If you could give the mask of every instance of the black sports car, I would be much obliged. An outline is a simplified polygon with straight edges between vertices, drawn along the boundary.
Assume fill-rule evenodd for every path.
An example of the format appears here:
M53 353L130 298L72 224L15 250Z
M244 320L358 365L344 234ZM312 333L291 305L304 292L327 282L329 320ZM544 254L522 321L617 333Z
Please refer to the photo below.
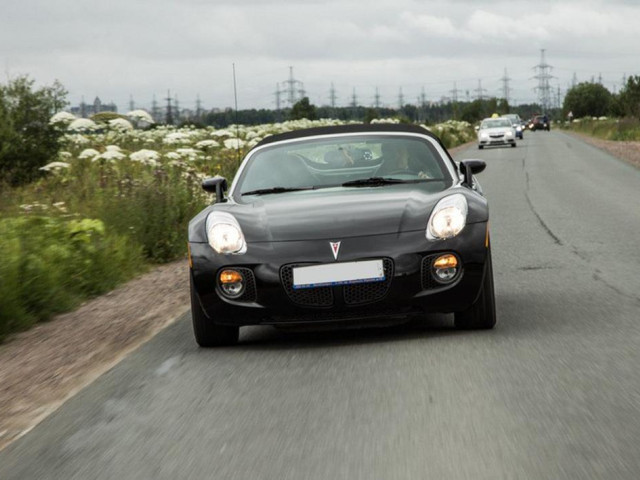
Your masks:
M192 317L196 341L203 347L237 343L240 325L271 325L283 327L386 324L431 312L453 312L457 329L491 329L496 322L489 234L489 206L474 175L485 169L483 160L454 162L438 138L420 126L378 124L325 127L290 132L265 138L246 155L226 196L227 182L222 176L205 180L202 188L216 195L216 202L199 213L189 224L189 249Z

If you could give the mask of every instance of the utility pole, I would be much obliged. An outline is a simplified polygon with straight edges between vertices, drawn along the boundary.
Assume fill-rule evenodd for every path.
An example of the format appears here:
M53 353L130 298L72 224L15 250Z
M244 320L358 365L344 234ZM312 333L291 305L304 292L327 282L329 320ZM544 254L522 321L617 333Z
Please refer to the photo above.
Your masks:
M598 84L602 85L602 75L600 71L598 78Z
M574 72L573 75L571 85L572 88L576 86L578 82L576 72Z
M80 109L80 113L82 118L86 118L87 114L86 104L84 98L84 96L81 97Z
M540 63L532 68L536 71L536 75L532 78L538 79L538 86L534 89L538 95L539 102L544 112L545 112L550 108L551 98L551 89L549 83L550 79L554 78L550 73L552 69L552 66L546 63L545 56L545 49L541 49L541 56Z
M562 108L562 100L561 89L559 85L557 87L557 99L556 106L558 109Z
M484 93L482 92L486 92L486 89L482 88L481 79L478 79L478 87L479 88L475 89L477 99L482 101L484 98Z
M167 107L166 112L165 121L167 125L173 125L174 121L171 102L172 100L170 93L170 90L168 90L167 97L165 100L167 101Z
M179 107L178 95L176 94L175 94L174 98L175 108L174 106L175 114L175 120L179 122L180 120L181 115Z
M510 91L509 84L510 80L512 80L508 77L507 70L505 67L503 76L500 80L502 83L502 98L509 104Z
M135 110L135 104L132 96L130 93L129 106L129 111L131 111Z

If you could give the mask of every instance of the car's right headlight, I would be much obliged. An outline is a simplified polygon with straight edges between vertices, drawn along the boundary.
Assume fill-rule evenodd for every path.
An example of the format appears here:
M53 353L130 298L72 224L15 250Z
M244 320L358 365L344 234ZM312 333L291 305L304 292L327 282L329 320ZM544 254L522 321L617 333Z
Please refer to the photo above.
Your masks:
M208 216L206 222L206 227L208 242L211 247L218 253L223 254L244 254L247 249L246 242L241 227L233 215L225 212L211 212Z
M429 219L426 231L426 237L430 240L440 240L454 237L460 233L465 226L468 210L468 204L465 196L461 194L453 194L442 199L437 203Z

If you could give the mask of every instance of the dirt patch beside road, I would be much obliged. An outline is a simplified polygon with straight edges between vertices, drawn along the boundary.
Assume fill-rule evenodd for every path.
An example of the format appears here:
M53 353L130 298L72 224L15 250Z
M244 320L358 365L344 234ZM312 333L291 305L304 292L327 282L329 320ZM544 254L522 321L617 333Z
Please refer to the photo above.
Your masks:
M14 335L0 347L0 449L27 432L82 388L116 364L126 355L176 319L188 309L189 300L187 260L181 260L155 269L105 295L88 301L75 311L56 316L52 321L38 325L28 331Z

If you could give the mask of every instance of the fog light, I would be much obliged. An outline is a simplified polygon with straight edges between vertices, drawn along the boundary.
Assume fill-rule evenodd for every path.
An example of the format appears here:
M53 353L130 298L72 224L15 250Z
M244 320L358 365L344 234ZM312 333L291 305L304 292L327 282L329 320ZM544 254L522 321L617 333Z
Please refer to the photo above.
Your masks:
M224 295L230 298L235 298L241 295L244 290L244 279L241 273L235 270L223 270L219 275L219 281L220 287Z
M439 257L433 262L433 273L436 280L441 283L448 283L455 279L458 272L458 260L456 256L451 254L447 254Z

